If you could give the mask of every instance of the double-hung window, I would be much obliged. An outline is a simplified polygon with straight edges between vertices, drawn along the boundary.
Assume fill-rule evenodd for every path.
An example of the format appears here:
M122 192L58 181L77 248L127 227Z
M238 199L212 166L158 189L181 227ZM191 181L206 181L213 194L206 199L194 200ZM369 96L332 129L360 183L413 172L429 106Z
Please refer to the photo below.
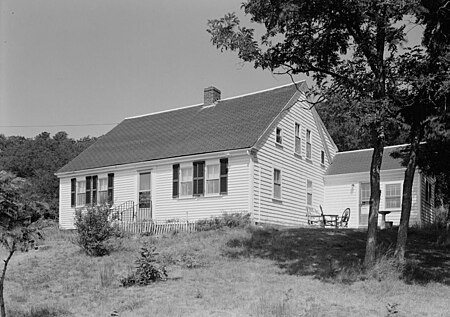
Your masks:
M106 178L100 178L98 182L98 203L101 204L106 204L108 200L108 179Z
M400 182L395 184L386 184L385 204L385 208L388 209L396 209L400 208L401 204L401 186Z
M277 127L276 130L276 143L281 145L282 143L282 129L279 127Z
M220 192L220 166L218 161L217 164L207 164L206 167L206 194L219 194Z
M77 182L77 206L84 206L86 203L86 181L84 180Z
M307 159L311 159L312 155L311 136L311 131L307 129L306 132L306 157Z
M281 170L274 168L273 181L273 197L276 199L281 199L282 191L282 183Z
M191 196L193 193L193 170L192 166L182 166L180 170L180 196Z
M199 162L194 162L193 165L193 170L194 168L193 175L193 195L196 196L200 196L204 194L204 186L205 172L204 170L205 162L203 161Z
M301 128L300 124L296 123L295 124L295 150L294 148L295 153L301 155Z
M313 185L312 181L308 180L307 181L307 198L306 196L307 204L308 206L312 206L313 202Z

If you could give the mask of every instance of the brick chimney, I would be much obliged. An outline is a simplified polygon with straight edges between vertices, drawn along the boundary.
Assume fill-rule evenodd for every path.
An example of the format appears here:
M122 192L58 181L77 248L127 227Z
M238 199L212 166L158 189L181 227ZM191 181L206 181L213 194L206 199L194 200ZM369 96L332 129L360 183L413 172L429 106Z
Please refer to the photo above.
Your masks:
M204 106L208 106L221 99L221 91L215 87L211 86L204 89Z

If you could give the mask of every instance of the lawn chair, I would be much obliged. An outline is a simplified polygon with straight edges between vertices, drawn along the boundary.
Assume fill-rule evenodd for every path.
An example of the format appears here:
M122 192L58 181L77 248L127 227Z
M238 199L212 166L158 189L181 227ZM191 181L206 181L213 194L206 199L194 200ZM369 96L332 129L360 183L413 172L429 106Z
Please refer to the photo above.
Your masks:
M348 223L350 215L350 208L346 208L343 212L341 217L340 218L338 222L340 228L341 227L348 227Z
M318 225L322 226L324 225L324 221L323 214L316 209L316 208L309 206L307 206L306 209L307 213L307 217L308 225Z
M321 205L318 207L320 207L321 215L322 213L324 227L333 227L337 228L338 226L338 220L339 216L337 215L328 214L324 214L323 210Z

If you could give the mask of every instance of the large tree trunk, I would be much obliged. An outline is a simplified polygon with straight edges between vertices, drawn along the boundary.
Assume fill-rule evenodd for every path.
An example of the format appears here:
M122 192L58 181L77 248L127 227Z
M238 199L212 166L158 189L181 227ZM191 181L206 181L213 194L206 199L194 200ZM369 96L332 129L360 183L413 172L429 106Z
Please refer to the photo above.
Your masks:
M0 278L0 313L1 317L6 317L6 312L4 300L4 284L5 276L8 264L10 260L14 253L14 247L9 253L9 254L6 260L4 260L4 265L1 277Z
M369 268L375 264L376 258L377 234L378 215L380 202L380 172L384 148L384 135L378 136L378 137L374 147L371 164L370 173L370 183L371 189L370 204L368 226L366 245L366 250L364 262L364 267Z
M402 206L400 223L397 238L396 247L394 255L400 263L404 263L405 259L405 253L407 240L407 236L409 225L412 201L412 191L415 171L417 166L417 152L419 144L418 138L414 138L413 142L411 143L409 157L405 174L403 186L402 201Z

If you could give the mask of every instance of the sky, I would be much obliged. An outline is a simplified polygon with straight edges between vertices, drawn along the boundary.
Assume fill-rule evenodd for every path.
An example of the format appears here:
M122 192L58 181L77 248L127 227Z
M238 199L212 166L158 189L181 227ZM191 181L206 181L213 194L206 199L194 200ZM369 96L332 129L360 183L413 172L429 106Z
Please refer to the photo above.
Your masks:
M271 88L290 83L292 78L256 69L250 64L243 64L234 52L221 52L214 47L206 30L208 19L219 18L228 12L236 12L245 20L240 7L242 0L173 0L159 1L137 0L0 0L0 134L33 137L44 131L54 134L59 131L65 131L73 138L104 135L124 118L203 103L203 88L213 85L222 91L222 99ZM300 75L295 80L306 79Z

